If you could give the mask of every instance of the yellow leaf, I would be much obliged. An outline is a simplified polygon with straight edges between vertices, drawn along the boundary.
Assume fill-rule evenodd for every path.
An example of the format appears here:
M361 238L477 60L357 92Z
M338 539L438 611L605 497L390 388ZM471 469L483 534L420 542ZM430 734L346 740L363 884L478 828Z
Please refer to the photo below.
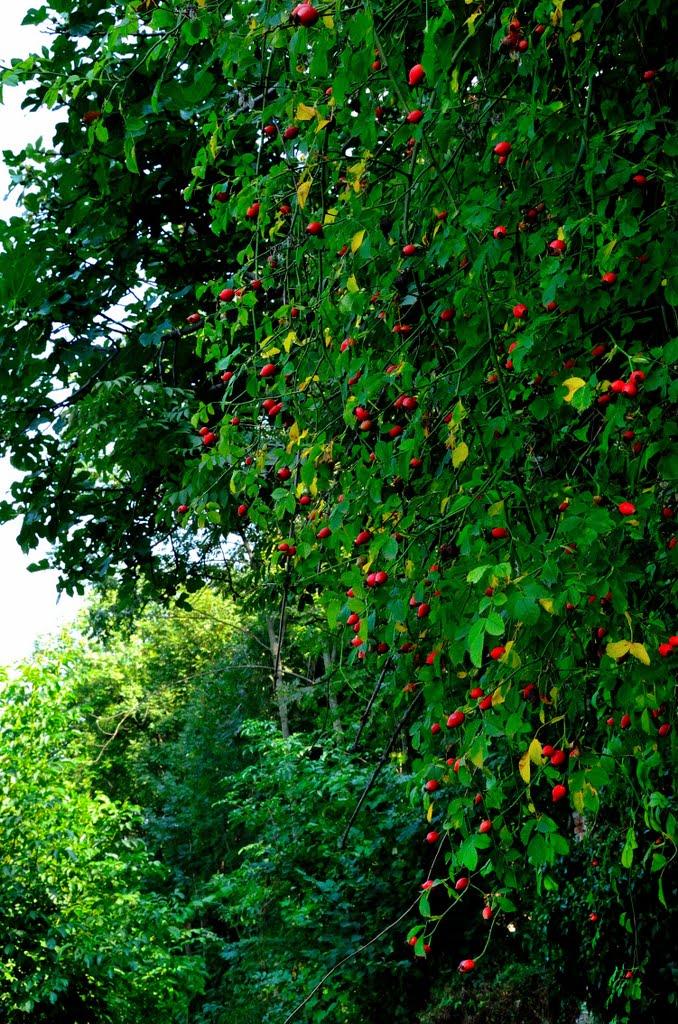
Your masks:
M261 352L261 358L267 359L279 354L281 350L277 346Z
M198 7L202 9L203 8L204 8L206 0L196 0Z
M312 178L309 178L304 181L300 182L297 188L297 196L299 204L302 209L304 208L311 188L313 183Z
M334 20L333 16L329 15L325 15L322 20L325 27L330 30L334 29Z
M332 347L332 336L330 331L328 327L325 327L324 334L324 342L326 347Z
M468 759L479 769L483 767L484 760L483 755L482 749L480 748L473 752L468 755Z
M517 652L513 650L515 641L511 640L506 642L505 647L505 651L500 660L501 662L511 668L518 668L521 664L521 660Z
M232 477L229 483L229 488L231 492L231 493L235 494L236 492L236 486L235 482L233 478Z
M323 222L325 225L334 223L337 218L337 210L333 208L326 211L324 217Z
M308 433L307 429L300 433L298 425L295 421L290 428L289 433L290 440L286 449L289 454L295 446L300 445L302 440Z
M637 643L631 643L629 647L629 653L638 660L646 665L650 665L650 658L643 644Z
M504 509L504 502L502 499L501 501L493 503L488 510L488 515L492 516L496 516L502 514Z
M557 26L562 18L562 12L565 0L553 0L554 7L555 9L550 16L550 18L552 25Z
M319 132L330 123L330 119L321 119L315 129L316 134Z
M481 15L483 11L479 10L466 19L465 23L468 27L468 31L471 36L475 33L475 22Z
M303 381L299 384L298 389L300 391L304 391L311 382L317 382L321 379L317 375L313 375L308 377Z
M537 766L541 766L542 760L542 746L540 741L535 737L530 744L528 751L530 761Z
M459 89L459 76L458 69L455 69L452 74L451 87L453 93L457 93Z
M287 354L289 354L293 343L297 341L297 336L295 331L290 331L283 342L283 346Z
M627 640L623 640L615 642L608 642L606 646L606 653L610 658L619 659L628 653L631 647L631 642ZM639 647L643 645L635 645Z
M444 514L445 508L446 510L447 505L451 499L452 495L447 495L442 499L440 507L440 512Z
M346 285L348 291L354 294L359 292L360 290L359 286L356 279L355 275L351 275L348 279Z
M295 119L302 121L307 121L313 119L317 114L317 110L313 107L307 105L302 103L297 106L295 114Z
M367 231L363 229L354 234L351 240L350 246L351 252L355 254L360 247Z
M626 618L629 625L630 630L632 631L632 620L630 615L628 611L625 611L624 614Z
M410 577L414 574L415 570L415 562L411 559L407 559L405 566L406 576Z
M575 42L579 40L580 39L582 35L581 31L577 31L570 36L570 40L571 42Z
M208 146L209 152L214 162L218 151L218 133L214 132L210 138Z
M518 765L519 772L524 782L529 785L531 773L531 766L529 749L521 756Z
M395 630L399 633L405 633L409 632L408 628L405 624L401 623L395 623Z
M505 697L502 692L502 688L501 685L495 689L492 695L492 706L494 707L499 705L505 702Z
M610 256L617 243L617 239L613 239L613 240L603 247L602 252L604 259Z
M560 385L567 389L568 393L564 398L564 401L570 402L577 391L586 385L586 381L581 378L574 377L566 380Z
M553 600L549 598L539 598L539 604L550 614L555 614Z
M452 463L454 468L458 468L468 457L469 453L468 445L464 442L462 442L452 451Z

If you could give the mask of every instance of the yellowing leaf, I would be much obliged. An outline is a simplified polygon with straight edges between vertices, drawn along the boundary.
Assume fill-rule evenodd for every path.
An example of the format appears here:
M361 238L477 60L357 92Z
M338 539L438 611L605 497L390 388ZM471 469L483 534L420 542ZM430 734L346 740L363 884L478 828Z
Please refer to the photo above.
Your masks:
M613 239L613 240L603 247L602 252L603 256L605 259L610 256L617 243L617 239Z
M330 15L326 15L322 17L323 24L326 28L331 30L334 29L334 17Z
M631 642L627 640L620 640L622 641L608 642L606 646L606 653L610 658L619 659L629 652L631 646Z
M529 749L520 757L518 765L519 772L524 782L529 785L531 773L531 766Z
M650 665L651 661L646 649L643 644L637 643L631 643L629 647L629 653L638 660L646 665Z
M346 285L348 291L354 294L359 292L360 290L359 286L357 282L355 275L351 275L348 279Z
M261 358L266 359L270 358L276 355L280 354L281 349L274 347L261 352Z
M367 231L363 229L354 234L351 240L350 246L351 252L355 254L360 247Z
M407 559L405 566L406 576L410 577L414 574L415 570L415 562L411 559Z
M231 492L231 493L235 494L237 489L236 486L235 482L233 478L232 477L229 483L229 488Z
M330 119L320 119L315 129L316 134L319 132L329 124L330 124Z
M554 603L552 599L548 598L539 598L539 604L550 614L555 614L554 607Z
M295 120L306 121L313 119L317 114L317 110L313 107L307 105L301 102L296 109L295 116Z
M330 331L328 327L325 327L324 334L324 340L326 348L332 347L332 336Z
M210 138L208 148L208 149L213 162L216 158L218 150L218 133L214 132Z
M502 691L501 685L495 689L492 695L492 707L497 706L505 702L505 697Z
M468 27L469 36L475 34L475 22L481 15L483 11L479 10L466 19L465 23Z
M501 662L511 668L518 668L521 664L521 660L518 654L514 649L513 650L515 641L511 640L506 642L505 647L505 652L501 659Z
M562 386L566 388L568 392L564 399L565 402L570 402L577 391L586 385L586 381L581 378L575 377L568 379L562 383Z
M557 231L557 239L563 241L565 240L565 236L564 227L560 226Z
M541 766L542 756L542 746L540 741L535 737L530 744L528 751L529 758L532 763L538 766Z
M309 178L304 181L300 182L297 188L297 196L299 205L302 209L304 208L311 188L313 183L312 178Z
M570 40L571 42L575 42L579 40L580 39L582 35L581 31L577 31L570 36Z
M479 748L473 752L468 755L468 759L470 760L472 764L478 768L482 768L484 761L482 749Z
M396 623L395 628L396 632L401 633L407 633L409 632L408 628L405 624L401 623Z
M317 382L321 379L317 375L313 375L308 377L303 381L299 384L298 389L300 391L304 391L311 382Z
M427 811L426 815L426 819L429 824L432 820L434 806L434 802L430 801Z
M456 94L459 89L459 76L458 69L454 69L452 76L451 85L452 92Z
M295 421L290 428L289 433L290 441L287 447L287 453L291 452L294 447L301 444L303 440L308 434L308 428L300 432L298 425Z
M452 463L454 468L458 468L468 457L469 453L469 449L467 443L462 442L452 451Z
M492 504L488 510L488 515L493 516L499 515L503 512L504 508L504 501L502 500Z
M297 335L295 331L290 331L284 340L283 345L285 352L289 354L293 343L297 341Z

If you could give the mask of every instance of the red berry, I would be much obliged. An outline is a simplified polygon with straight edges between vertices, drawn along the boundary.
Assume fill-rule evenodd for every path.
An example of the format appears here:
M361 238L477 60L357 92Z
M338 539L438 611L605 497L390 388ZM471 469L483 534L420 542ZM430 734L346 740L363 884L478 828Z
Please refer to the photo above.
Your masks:
M325 539L331 535L331 531L329 527L324 527L319 530L317 534L317 538L321 540Z
M556 255L560 255L564 254L567 248L565 241L558 239L556 239L549 244L549 249L552 253Z
M323 228L321 223L316 221L311 221L307 226L306 231L310 236L319 237L323 236Z
M482 821L479 827L479 833L484 834L488 833L492 828L492 822L488 819Z
M658 652L661 657L667 657L673 653L674 647L669 643L663 643L658 647Z
M523 304L517 304L513 309L513 315L518 319L525 319L528 313L528 308Z
M223 301L231 301L235 297L235 293L234 289L230 288L226 288L219 293L219 299Z
M482 910L482 916L484 920L489 920L492 918L493 914L491 907L487 906Z
M441 311L440 317L442 321L447 322L451 321L454 317L455 311L453 308L447 308Z
M432 831L426 834L426 842L432 844L438 841L439 837L439 833L436 831Z
M492 706L492 695L490 694L480 701L478 706L482 710L489 710Z
M509 537L509 532L507 528L501 527L496 527L492 529L491 534L494 539L504 539Z
M177 511L178 514L184 514L189 511L188 510L188 506L187 506L183 504L178 506Z
M431 727L431 732L434 736L435 735L441 732L441 727L439 723L434 723Z
M425 77L425 73L421 64L416 64L410 69L408 80L410 86L416 86L420 84Z
M402 253L404 257L409 257L414 255L416 251L416 246L412 244L406 244L402 249Z
M286 141L290 141L296 138L299 134L300 129L296 126L292 125L285 129L283 137Z
M199 313L193 313L186 318L186 323L191 324L196 324L200 322L202 318Z
M431 779L426 783L424 788L428 792L434 792L440 788L440 784L436 779Z
M495 227L493 233L494 239L504 239L507 235L507 229L502 225Z
M419 109L415 109L408 114L406 118L407 123L412 124L418 124L422 120L424 115L423 111Z
M274 363L270 363L264 365L259 374L259 378L268 378L274 376L277 372L277 368Z
M616 282L617 278L616 273L612 272L608 272L603 274L601 280L602 284L608 286L612 285Z
M464 877L459 878L455 884L455 890L460 891L464 891L468 887L469 883L469 878L464 876Z
M465 718L465 714L460 711L456 711L450 715L447 721L447 728L453 728L458 727L464 722Z
M501 646L497 646L490 651L490 656L493 660L497 660L501 658L505 653L505 647Z
M636 510L635 506L631 502L626 501L619 503L618 510L623 516L627 516L635 514Z
M320 15L312 5L308 3L303 3L296 6L292 13L293 20L298 24L304 27L312 27L318 22Z
M427 603L422 603L419 607L417 614L418 619L426 618L430 613L430 605L426 604Z
M468 973L475 968L475 961L472 959L465 959L460 962L458 967L458 971L463 974Z
M507 156L511 152L512 148L511 142L503 141L495 144L493 151L497 156L502 157Z
M660 737L664 737L670 734L673 726L669 723L664 723L659 727L658 734Z
M277 471L277 474L280 479L284 481L290 479L291 475L291 470L287 467L283 467Z
M554 803L557 802L565 797L567 792L566 786L562 784L558 784L553 788L552 793L552 799Z

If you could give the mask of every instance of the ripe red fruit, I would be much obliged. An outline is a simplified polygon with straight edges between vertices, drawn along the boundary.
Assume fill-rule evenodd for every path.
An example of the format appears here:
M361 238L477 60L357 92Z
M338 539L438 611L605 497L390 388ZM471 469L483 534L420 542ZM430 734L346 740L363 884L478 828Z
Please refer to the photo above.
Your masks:
M553 787L552 794L552 799L554 803L557 802L565 797L567 792L566 786L562 784L559 784Z
M509 537L509 532L507 528L501 527L496 527L492 529L491 534L494 539L504 539Z
M486 597L492 597L494 592L493 586L492 588L491 586L487 588L486 589L484 593Z
M567 248L565 241L558 239L552 241L549 245L549 249L552 253L556 255L560 255L564 254Z
M428 792L434 792L440 788L440 784L436 779L431 779L425 784L424 789Z
M360 546L364 544L369 543L371 536L370 531L364 530L360 531L354 542L354 546Z
M482 912L482 916L484 920L490 920L493 915L492 907L486 906Z
M439 723L433 723L431 727L431 732L434 736L435 735L441 732L441 727Z
M317 534L317 538L321 540L325 539L331 535L331 531L329 527L324 527L319 530Z
M641 187L645 186L647 183L647 179L645 175L641 174L636 174L631 179L636 186Z
M493 233L494 239L504 239L507 235L507 229L502 225L495 227Z
M490 694L480 701L478 706L482 710L489 710L492 706L492 695Z
M664 519L670 519L674 516L674 510L668 507L664 507L662 511L662 515Z
M409 257L415 254L416 250L416 246L412 244L406 244L402 249L402 253L404 257Z
M277 471L277 474L280 479L284 481L290 479L291 475L291 470L287 467L283 467Z
M231 301L235 296L235 290L231 288L226 288L219 293L219 299L223 301Z
M612 272L608 272L603 274L601 279L601 283L606 286L611 286L616 282L617 278L616 273Z
M502 657L505 653L505 647L501 646L497 646L490 651L490 656L493 660L497 660Z
M411 69L409 73L408 80L409 85L414 87L422 83L425 77L425 73L422 64L416 64Z
M625 501L619 504L618 509L620 513L624 516L633 515L636 511L635 506L631 502Z
M480 687L475 687L470 690L469 696L473 699L481 699L484 695L484 690Z
M323 234L323 228L321 223L316 221L308 223L306 230L308 235L315 237L321 237Z
M202 318L199 313L194 313L189 315L186 319L186 323L191 324L196 324L200 322Z
M291 213L291 208L288 204L284 204L280 206L279 211L281 215L286 216Z
M426 834L426 842L432 844L436 842L439 838L439 833L436 831L432 831Z
M458 968L458 972L463 974L468 973L475 968L475 961L472 959L465 959L460 962Z
M442 221L448 218L448 211L444 210L443 210L436 215L436 221Z
M535 35L536 33L539 37L540 36L544 33L546 26L542 25L543 24L538 24L535 28Z
M187 506L183 504L178 506L177 511L178 514L185 514L188 510L188 506Z
M630 374L629 381L634 384L637 385L645 381L645 375L643 371L639 370L635 370Z
M621 729L627 729L631 723L631 719L629 714L624 714L621 719L620 724Z
M660 737L664 737L670 734L673 726L669 723L664 723L659 727L658 734Z
M277 133L277 127L273 124L269 124L264 127L263 132L267 137L274 137Z
M493 151L496 155L500 157L505 157L511 152L512 148L511 142L503 141L495 144Z
M260 210L260 202L255 202L247 209L246 214L247 219L255 219L258 217Z
M464 891L468 887L469 883L469 878L464 876L464 877L459 878L455 884L455 890L460 891Z
M419 109L415 109L408 114L406 118L407 123L412 124L418 124L422 120L424 115L423 111Z
M380 586L387 582L388 578L388 575L385 571L381 570L374 574L375 579L374 581L376 586Z
M562 766L567 760L564 750L555 750L550 758L550 763L556 767ZM542 747L542 753L544 752Z
M304 27L312 27L318 22L320 15L312 5L308 3L303 3L296 6L292 13L293 20L298 24Z
M238 506L237 512L238 516L242 518L243 517L247 514L248 508L245 504L240 504L242 505Z
M423 883L421 887L423 890L427 890L433 887L435 883L433 880L428 880Z
M430 613L430 605L426 604L427 603L423 603L418 607L417 617L420 619L427 617Z
M464 722L465 718L465 714L460 711L456 711L450 715L447 721L447 728L453 728L458 727Z
M209 431L203 435L203 445L209 445L213 443L213 442L217 440L217 435L214 433Z
M513 309L513 315L518 319L525 319L528 313L528 308L523 304L517 304Z
M482 821L479 827L479 834L485 834L492 830L492 822L488 819Z
M441 311L440 317L442 321L447 322L451 321L453 319L455 311L454 308L447 308Z
M663 657L667 657L673 653L674 647L669 643L662 643L658 649L658 653Z
M299 134L300 129L296 126L292 125L285 129L283 136L286 141L290 141L296 138Z
M273 363L269 363L264 365L259 374L259 378L267 378L271 377L275 375L277 371L277 367Z

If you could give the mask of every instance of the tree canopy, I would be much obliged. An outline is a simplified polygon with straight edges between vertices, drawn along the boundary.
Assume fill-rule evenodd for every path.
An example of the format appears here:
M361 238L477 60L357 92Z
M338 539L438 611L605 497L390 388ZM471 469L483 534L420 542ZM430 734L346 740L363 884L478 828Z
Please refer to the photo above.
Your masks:
M534 921L535 950L546 940L587 978L589 1000L616 1020L655 1020L665 1014L675 962L655 944L676 892L675 700L678 447L675 54L668 0L541 0L514 8L495 2L267 2L54 0L27 15L49 33L49 46L3 71L4 86L28 82L27 111L44 104L63 112L51 150L39 143L7 161L26 213L0 226L0 379L4 448L23 475L0 516L24 516L19 539L27 551L46 538L69 592L90 583L117 588L119 612L153 596L186 604L207 583L234 602L236 624L251 615L273 679L273 696L256 704L262 722L276 714L286 757L294 760L296 730L353 755L369 751L363 799L332 834L340 864L352 864L352 831L402 756L412 818L430 855L421 877L410 877L422 915L407 934L419 958L429 954L461 907L476 921L458 951L456 986L469 984L516 914ZM268 984L288 1013L296 967ZM391 834L377 803L372 808L375 849Z

